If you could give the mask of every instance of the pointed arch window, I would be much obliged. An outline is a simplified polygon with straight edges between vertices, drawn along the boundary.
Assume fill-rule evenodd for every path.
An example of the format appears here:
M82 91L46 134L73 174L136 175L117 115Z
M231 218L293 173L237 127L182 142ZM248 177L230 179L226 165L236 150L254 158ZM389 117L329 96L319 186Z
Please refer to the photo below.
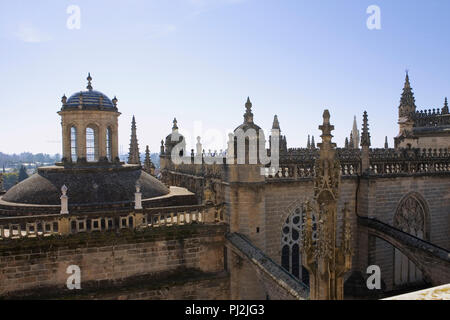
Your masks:
M414 195L410 195L401 201L397 209L394 219L394 226L403 231L421 239L426 239L426 208L424 202ZM401 251L394 247L394 284L398 286L416 283L424 281L422 273L416 265L404 255Z
M70 129L70 134L71 152L71 158L72 162L76 162L77 160L77 130L75 126L72 126Z
M89 162L94 162L98 160L98 148L97 133L95 128L91 127L87 127L86 130L86 160Z
M281 263L283 268L284 268L297 278L306 284L309 284L309 272L302 266L301 249L302 230L306 219L306 213L300 206L287 218L282 228L281 251ZM313 227L313 240L317 237L315 214L313 213L312 217Z
M110 127L108 127L106 131L106 156L109 161L112 161L112 131Z

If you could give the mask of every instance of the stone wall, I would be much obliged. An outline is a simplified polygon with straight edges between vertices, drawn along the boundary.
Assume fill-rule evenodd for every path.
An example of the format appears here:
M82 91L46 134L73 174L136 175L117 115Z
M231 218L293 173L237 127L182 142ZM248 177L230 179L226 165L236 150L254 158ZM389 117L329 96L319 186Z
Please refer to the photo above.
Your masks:
M72 235L63 237L49 237L37 240L32 238L23 239L3 240L0 244L0 295L4 296L19 291L35 290L39 288L56 289L65 288L68 275L65 270L71 265L78 265L81 270L81 284L85 283L102 285L111 281L123 281L128 278L143 275L152 275L177 270L181 268L198 270L204 273L213 273L224 272L224 235L226 231L226 225L190 225L188 226L151 228L140 231L134 231L124 230L119 233L108 232Z

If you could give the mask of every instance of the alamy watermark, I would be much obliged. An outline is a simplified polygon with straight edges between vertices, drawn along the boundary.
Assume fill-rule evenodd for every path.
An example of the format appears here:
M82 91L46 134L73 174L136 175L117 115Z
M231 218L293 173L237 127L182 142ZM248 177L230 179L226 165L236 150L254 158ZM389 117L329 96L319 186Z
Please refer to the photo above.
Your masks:
M184 164L223 164L224 162L229 165L238 164L257 164L266 165L270 164L269 171L265 168L261 168L261 174L265 175L269 173L275 173L279 171L280 130L276 129L271 129L270 142L270 154L269 156L266 147L266 141L264 133L261 128L258 133L253 127L246 130L238 129L228 135L227 151L219 153L204 153L200 141L200 137L197 138L196 153L193 157L187 153L186 146L186 142L184 138L180 140L181 136L178 132L178 130L174 130L171 135L171 141L177 144L171 149L171 159L173 163L177 165Z
M81 10L79 6L77 5L71 5L67 7L66 12L66 13L70 15L67 20L66 25L69 30L79 30L81 27Z
M67 267L66 272L66 273L71 275L67 278L66 285L69 290L73 290L75 289L80 290L81 288L81 270L79 266L75 265L71 265Z
M370 290L377 290L381 289L381 268L377 265L372 265L367 268L366 273L371 275L368 278L366 282L367 288Z
M375 5L371 5L367 8L366 13L370 15L367 20L366 23L368 29L371 30L381 30L381 10L379 6Z

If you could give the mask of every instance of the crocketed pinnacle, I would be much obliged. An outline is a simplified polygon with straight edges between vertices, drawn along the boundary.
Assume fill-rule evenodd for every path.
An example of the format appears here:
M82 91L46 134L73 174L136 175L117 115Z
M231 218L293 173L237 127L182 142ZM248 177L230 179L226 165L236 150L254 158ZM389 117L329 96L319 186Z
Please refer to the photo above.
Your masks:
M446 96L444 103L444 107L442 109L442 114L448 114L449 112L449 110L447 98Z
M153 172L152 172L155 167L151 160L150 152L149 147L147 144L145 154L144 167L144 171L150 174L153 174Z
M363 124L361 140L361 144L362 148L364 146L370 147L371 145L370 137L368 120L368 116L366 111L364 111L363 118Z
M410 115L411 113L416 111L415 99L414 96L410 83L409 76L408 72L406 72L405 84L404 85L403 91L401 97L399 109L399 116L402 117L406 117Z
M132 119L131 134L128 163L131 164L141 164L140 160L140 156L138 144L136 129L136 123L134 115Z

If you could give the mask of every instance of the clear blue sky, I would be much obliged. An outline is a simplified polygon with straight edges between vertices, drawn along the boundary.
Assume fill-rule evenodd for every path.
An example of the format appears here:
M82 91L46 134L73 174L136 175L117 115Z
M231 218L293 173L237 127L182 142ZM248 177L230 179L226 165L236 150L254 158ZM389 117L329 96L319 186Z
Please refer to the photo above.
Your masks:
M251 96L256 123L269 130L275 113L279 116L282 132L286 134L289 147L305 146L308 133L320 138L318 128L324 108L329 108L335 128L335 140L341 147L351 128L354 114L360 125L363 111L368 110L373 147L382 147L386 134L392 147L392 138L398 133L397 110L404 81L404 69L409 69L418 108L442 107L445 96L450 96L449 20L450 0L415 1L407 0L384 1L376 0L230 0L78 1L24 1L0 1L0 152L10 153L23 151L53 153L61 153L61 132L58 112L61 96L85 89L87 72L91 72L94 88L119 99L120 121L120 143L127 152L129 140L131 116L136 115L141 152L147 143L153 151L159 151L160 140L170 132L173 116L177 117L181 132L192 132L196 121L202 121L204 137L213 129L224 134L242 123L246 97ZM81 10L81 30L69 30L66 26L68 5L77 4ZM374 4L381 8L381 30L368 30L366 8ZM226 146L224 141L222 146L204 146L218 149Z

